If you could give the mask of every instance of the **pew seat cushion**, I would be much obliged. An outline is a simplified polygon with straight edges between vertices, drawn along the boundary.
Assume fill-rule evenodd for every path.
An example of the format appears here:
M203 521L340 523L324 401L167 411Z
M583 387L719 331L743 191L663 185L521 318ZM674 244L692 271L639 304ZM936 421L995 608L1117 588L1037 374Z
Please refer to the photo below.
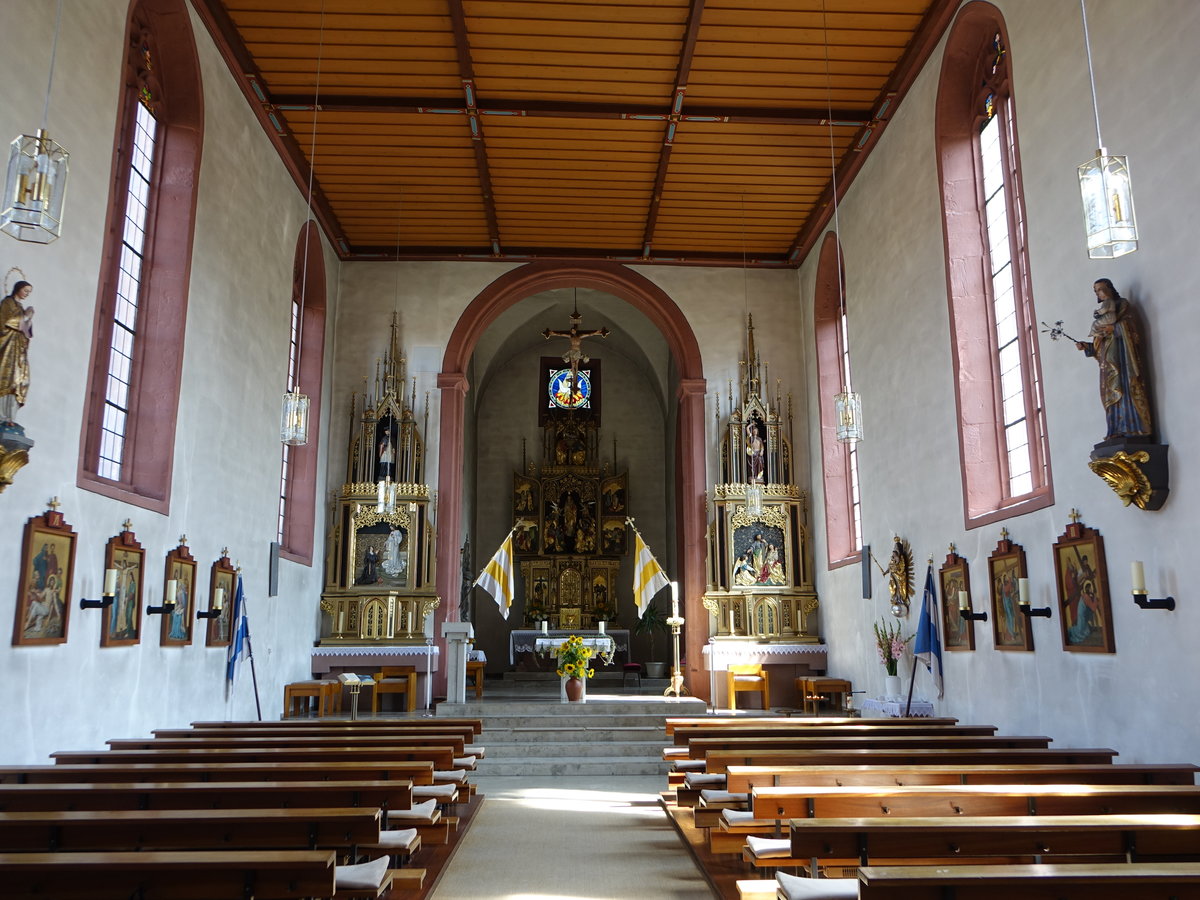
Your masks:
M673 763L673 770L677 772L705 772L706 762L703 760L688 760L678 760Z
M775 877L778 882L779 895L787 900L855 900L859 895L859 880L855 878L838 878L828 879L793 876L783 872L778 872Z
M420 785L412 786L412 797L421 799L434 798L446 803L452 800L457 796L458 784L446 784Z
M474 769L476 766L477 757L468 755L470 756L457 757L453 759L453 766L457 769Z
M418 830L414 828L405 828L380 831L380 841L372 846L376 848L385 849L392 851L403 851L411 849L418 836Z
M679 758L684 759L688 758L689 752L688 747L684 746L673 746L664 747L663 752L664 759Z
M748 836L746 840L747 845L755 857L759 859L774 858L789 858L791 854L791 842L790 838L777 839Z
M442 771L434 770L433 777L435 782L443 782L466 783L468 772L465 770L450 770Z
M685 780L687 787L694 789L701 789L705 788L714 789L718 787L723 788L726 784L726 776L723 774L711 774L700 772L691 772L686 775Z
M378 890L389 869L389 857L385 855L366 863L336 866L335 873L335 886L337 890Z
M725 805L747 804L749 800L749 794L719 790L703 789L700 793L700 798L702 805L710 807Z
M722 812L722 819L729 824L739 824L752 821L756 821L753 811L747 810L725 809Z
M409 809L389 809L388 814L389 820L401 819L407 821L432 821L433 817L437 810L437 800L432 798L418 803L414 803Z
M464 747L464 753L475 756L477 759L481 759L485 758L486 747L479 745L469 745Z

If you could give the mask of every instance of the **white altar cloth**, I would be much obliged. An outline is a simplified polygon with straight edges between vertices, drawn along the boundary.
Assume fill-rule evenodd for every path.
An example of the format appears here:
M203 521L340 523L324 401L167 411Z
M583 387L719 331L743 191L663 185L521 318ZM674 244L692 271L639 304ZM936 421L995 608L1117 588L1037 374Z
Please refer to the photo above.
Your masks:
M825 670L828 647L825 643L762 643L750 640L738 641L722 640L706 645L702 648L706 669L726 670L730 664L750 664L775 665L802 664L814 669Z
M544 652L537 647L538 640L546 639L556 646L571 635L578 635L584 638L600 636L598 631L577 629L557 630L550 630L546 633L535 629L522 630L518 629L510 632L510 664L516 665L516 654ZM628 653L630 632L626 629L608 629L605 635L613 641L613 653Z
M364 669L387 665L416 665L419 675L424 675L428 650L432 650L429 660L431 671L438 671L439 648L436 644L429 648L426 644L415 645L394 645L378 646L366 645L334 646L330 645L313 648L311 652L312 674L317 677L328 673L333 669Z

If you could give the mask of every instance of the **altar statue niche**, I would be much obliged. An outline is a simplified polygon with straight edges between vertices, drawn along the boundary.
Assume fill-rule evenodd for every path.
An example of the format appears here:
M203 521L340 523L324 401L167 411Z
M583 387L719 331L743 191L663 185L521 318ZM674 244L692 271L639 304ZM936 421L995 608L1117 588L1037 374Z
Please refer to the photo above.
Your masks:
M722 422L719 452L722 480L712 487L714 518L709 528L708 585L702 605L716 618L715 638L786 643L815 643L817 598L814 586L807 518L808 496L792 482L790 398L772 397L761 382L762 361L755 348L752 318L747 316L744 354L739 362L742 375L737 398L730 391L728 413ZM722 421L720 396L717 398L717 418Z
M322 602L321 644L425 644L425 620L441 602L435 588L434 531L429 519L430 489L424 482L424 425L419 426L413 411L416 398L415 379L410 386L405 373L406 362L399 350L397 317L393 314L389 349L377 366L375 380L360 398L356 393L349 403L352 425L348 449L346 479L334 499Z

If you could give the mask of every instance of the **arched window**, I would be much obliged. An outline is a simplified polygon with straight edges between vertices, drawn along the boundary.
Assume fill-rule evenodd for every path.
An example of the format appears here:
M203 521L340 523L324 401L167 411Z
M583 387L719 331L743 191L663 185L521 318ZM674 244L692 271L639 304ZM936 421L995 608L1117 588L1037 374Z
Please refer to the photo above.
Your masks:
M130 8L108 214L77 481L81 487L164 513L168 512L203 125L202 85L187 6L183 0L136 0Z
M325 270L319 230L311 219L301 229L295 252L290 300L290 330L287 389L300 391L310 397L308 443L299 447L283 444L277 526L281 555L288 559L310 565L312 561L316 500L316 480L323 359L326 299L325 288Z
M859 561L862 542L857 443L841 443L836 437L837 417L834 407L834 396L844 390L851 391L850 366L844 297L844 272L840 249L835 234L829 232L823 240L818 260L814 296L814 324L818 382L828 563L831 568Z
M936 139L945 236L947 280L966 523L968 529L1053 504L1053 497L1029 266L1008 38L1001 14L992 4L976 0L963 6L948 36L937 96Z

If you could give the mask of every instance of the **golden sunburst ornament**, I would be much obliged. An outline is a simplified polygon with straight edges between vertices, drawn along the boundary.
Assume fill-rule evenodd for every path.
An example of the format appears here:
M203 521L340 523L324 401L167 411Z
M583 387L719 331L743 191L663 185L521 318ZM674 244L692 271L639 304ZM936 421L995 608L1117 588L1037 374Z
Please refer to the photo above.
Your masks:
M913 558L910 545L907 540L903 540L896 536L887 571L888 577L888 588L892 601L891 611L894 616L900 617L908 615L910 599L913 594Z

